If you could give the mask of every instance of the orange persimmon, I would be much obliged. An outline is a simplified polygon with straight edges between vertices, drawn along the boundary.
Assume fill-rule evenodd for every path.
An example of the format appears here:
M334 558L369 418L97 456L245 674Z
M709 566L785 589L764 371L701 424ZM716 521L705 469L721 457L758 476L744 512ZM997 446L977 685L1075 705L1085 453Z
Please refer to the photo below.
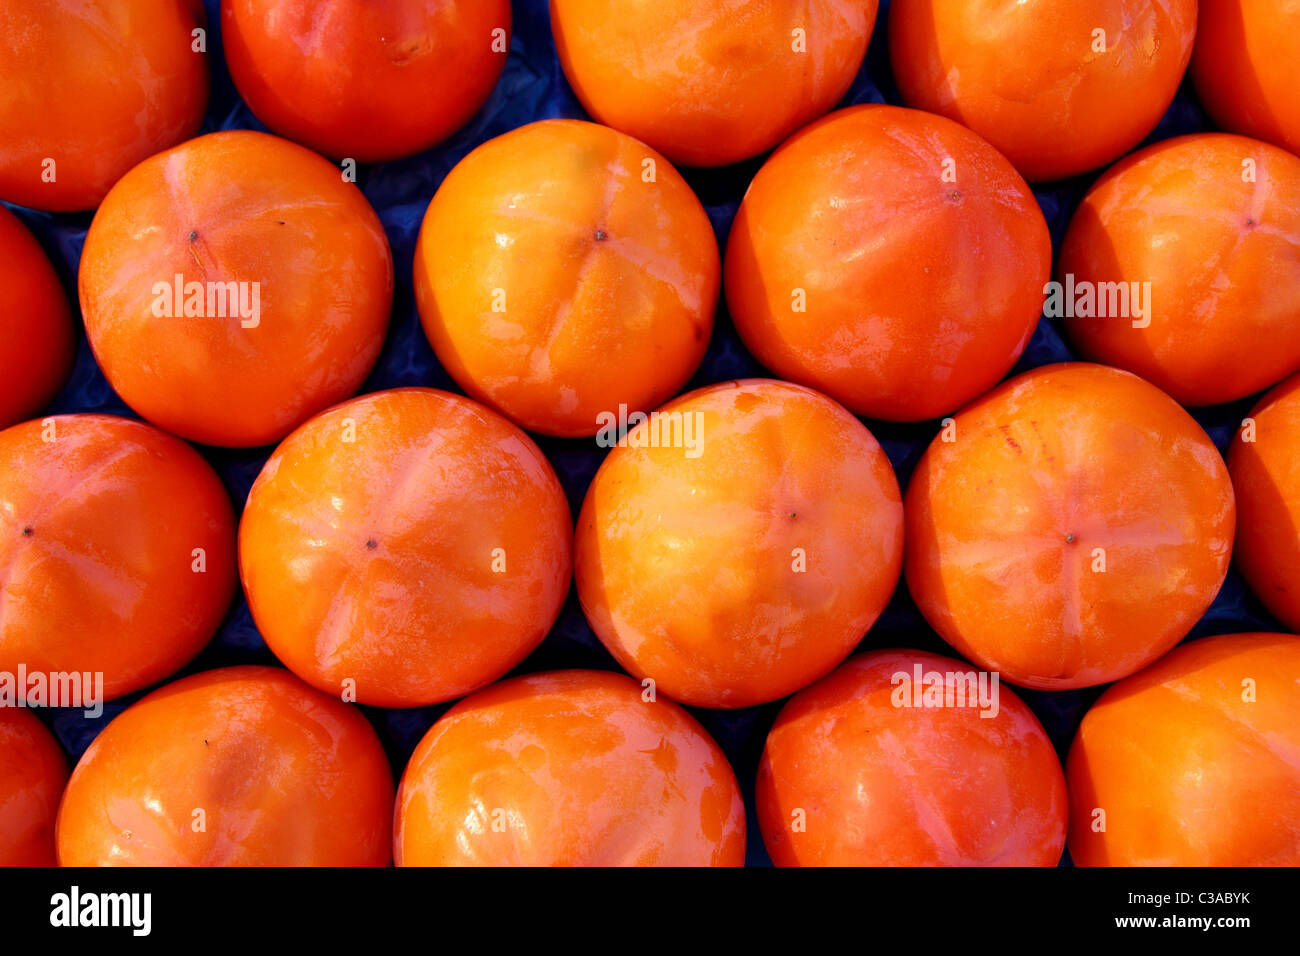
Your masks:
M98 205L112 185L137 163L192 136L200 127L208 96L208 69L202 3L194 0L5 0L0 32L0 200L34 208L57 211L87 210Z
M855 657L787 702L767 737L756 786L758 817L767 849L776 864L809 866L958 865L1055 866L1065 845L1068 803L1063 772L1052 744L1031 710L1012 692L961 661L913 650L881 650ZM937 694L918 687L933 681Z
M158 689L120 714L96 737L73 770L57 818L57 849L60 866L384 866L390 862L393 782L388 760L374 729L356 708L310 688L281 667L241 666L199 673Z
M330 409L299 428L275 450L250 492L239 533L241 571L252 614L268 645L289 668L318 689L382 707L412 707L454 699L497 679L522 660L547 634L568 592L571 576L572 519L563 491L548 461L528 436L489 409L461 396L429 389L408 388L369 394Z
M74 357L74 329L68 303L58 277L39 244L17 217L0 205L0 339L4 343L0 350L0 429L39 413L52 400L69 375Z
M1197 27L1197 0L1038 0L1032 3L997 0L893 0L889 26L890 52L896 81L906 104L944 115L973 129L998 149L1031 181L1053 180L1079 174L1111 162L1137 145L1154 127L1171 104L1190 59Z
M1116 369L1081 362L1044 366L1015 378L959 412L930 445L913 474L905 499L907 526L906 580L911 594L931 626L962 655L1018 684L1041 689L1079 688L1120 679L1153 662L1182 639L1210 605L1227 575L1236 511L1227 469L1212 441L1184 409L1143 379Z
M0 705L0 867L54 866L56 862L55 845L55 818L68 773L67 762L59 743L35 715L29 711Z
M847 93L863 62L876 18L878 0L769 0L741 5L715 0L551 0L551 23L558 55L570 85L593 119L645 141L675 162L690 166L719 166L752 157L774 147L788 135L833 107Z
M596 434L601 413L654 408L673 396L696 370L708 345L718 293L720 264L715 235L699 199L665 159L636 140L603 126L572 120L545 120L525 126L481 145L451 171L428 206L415 252L414 283L422 325L441 363L464 390L532 431L571 437Z
M755 356L779 376L822 390L861 416L915 422L949 413L987 390L1005 375L1025 348L1042 313L1044 283L1050 278L1051 246L1046 223L1029 187L1004 158L975 134L944 118L899 107L872 105L839 110L789 139L758 172L743 201L727 241L725 295L738 331Z
M287 140L254 131L225 131L201 137L144 161L119 181L102 204L88 232L80 264L79 289L88 338L106 378L124 401L148 420L194 442L247 448L279 440L309 416L356 393L378 357L388 323L393 287L392 256L380 221L361 192L324 158Z
M394 3L375 3L370 0L222 0L222 40L231 76L250 109L270 130L333 157L375 162L412 155L448 137L468 121L489 96L503 70L509 50L511 11L509 0L406 0Z
M578 593L589 624L622 666L639 679L652 679L663 694L696 706L736 708L778 699L824 675L852 651L886 606L898 579L903 541L903 515L896 477L883 450L865 426L835 402L808 388L769 379L723 383L694 391L661 408L632 429L604 461L591 484L578 520L575 560Z
M721 749L686 711L670 701L653 697L624 675L594 671L571 670L525 676L494 685L457 704L431 728L415 750L398 787L393 851L398 866L444 865L613 866L739 866L745 855L745 815L738 783Z
M106 700L148 686L181 668L211 639L226 612L235 588L235 538L233 510L228 494L212 467L187 444L145 423L107 415L85 414L34 420L0 432L0 671L15 672L21 664L30 672L101 672Z
M1300 690L1300 636L1250 633L1203 638L1179 647L1148 668L1108 689L1085 715L1069 753L1066 768L1071 807L1069 848L1072 860L1080 866L1300 866Z
M1073 216L1060 252L1059 280L1082 290L1064 317L1070 337L1086 358L1120 367L1142 376L1183 404L1201 406L1238 399L1271 386L1300 366L1300 158L1262 141L1218 133L1184 136L1162 141L1117 163L1089 190ZM1093 292L1094 305L1083 309L1085 292Z

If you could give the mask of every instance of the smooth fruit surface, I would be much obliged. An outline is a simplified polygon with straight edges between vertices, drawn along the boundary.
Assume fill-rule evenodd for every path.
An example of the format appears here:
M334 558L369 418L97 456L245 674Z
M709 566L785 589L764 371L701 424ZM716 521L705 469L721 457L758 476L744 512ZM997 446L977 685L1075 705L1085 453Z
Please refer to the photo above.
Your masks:
M1234 556L1244 577L1263 603L1287 628L1300 632L1300 453L1300 374L1283 382L1261 399L1231 443L1227 461L1237 499L1238 519Z
M357 709L310 688L281 668L246 666L204 672L163 687L127 709L96 737L73 771L57 819L58 859L62 866L384 866L390 861L391 817L394 789L388 761L373 729Z
M821 390L859 414L887 420L918 421L949 413L994 385L1020 357L1042 313L1044 283L1050 278L1051 244L1045 221L1027 185L1005 159L978 137L949 120L912 110L876 105L840 110L794 136L759 170L744 199L728 239L725 275L727 300L738 331L756 357L780 376Z
M67 211L94 209L117 180L138 162L195 134L202 120L208 93L207 54L195 50L194 31L205 26L200 0L8 0L0 24L0 179L0 200L44 210Z
M824 675L849 654L882 612L898 580L903 540L902 510L897 482L886 455L870 432L842 407L808 388L767 379L713 385L679 398L633 429L605 460L591 484L578 521L575 558L578 593L589 624L622 666L639 679L652 678L661 693L689 704L708 707L744 707L780 698Z
M1153 129L1171 103L1191 57L1197 26L1197 0L1019 0L895 0L890 9L890 52L895 77L905 104L956 119L990 141L1032 182L1060 179L1100 167L1132 149Z
M492 406L523 427L551 435L595 435L601 413L651 409L675 395L699 365L709 342L719 285L719 254L709 219L688 185L663 157L627 136L594 124L571 120L546 120L524 126L479 146L446 177L426 212L415 253L414 280L421 322L442 365L470 395Z
M964 662L918 651L884 650L857 656L792 699L781 712L767 738L756 785L759 821L768 852L778 866L1056 866L1065 843L1068 801L1061 767L1049 738L1030 709L1005 687L988 683L981 702L976 673ZM938 674L946 691L949 675L954 675L947 706L917 706L911 683L919 667L921 675ZM970 696L958 697L957 674L971 677Z
M862 64L877 14L877 0L767 0L757 3L736 3L725 0L551 0L551 22L558 55L570 85L592 118L648 143L675 162L690 166L719 166L751 157L774 147L788 135L833 107L847 92Z
M1198 98L1217 124L1231 131L1268 141L1300 155L1300 100L1296 94L1296 64L1300 62L1300 0L1200 0L1198 32L1191 65Z
M8 706L0 707L0 867L54 866L56 862L55 845L55 820L58 806L68 774L66 759L56 739L31 712Z
M1083 363L1044 366L1017 377L958 413L923 455L908 486L906 578L911 594L931 626L963 656L1019 685L1052 690L1090 686L1122 678L1160 657L1182 639L1210 605L1226 575L1234 534L1235 500L1225 464L1208 436L1183 409L1147 382L1119 370Z
M272 455L251 490L240 529L241 572L253 616L269 646L286 665L313 686L335 695L351 688L359 702L387 707L422 706L462 696L501 676L531 652L547 634L567 594L571 572L572 523L567 501L549 462L525 434L493 412L464 397L428 389L401 389L370 394L331 409L296 430Z
M1151 667L1109 688L1085 715L1066 762L1071 801L1069 852L1077 866L1300 866L1300 770L1295 755L1300 749L1300 637L1257 633L1204 638L1179 647Z
M404 0L394 3L349 0L222 0L223 44L228 65L239 92L257 117L273 131L332 157L349 157L364 162L378 162L413 155L448 137L466 123L489 96L504 67L509 48L511 15L510 0Z
M433 726L415 750L398 791L393 853L398 865L575 866L740 866L745 854L745 815L739 787L723 752L688 713L668 700L645 698L642 687L622 674L571 670L522 677L499 683L460 702Z
M110 385L140 415L182 437L216 446L251 447L277 441L311 415L356 393L378 356L387 326L393 290L392 255L378 218L358 188L344 181L339 170L315 153L275 136L244 130L213 133L148 159L120 180L98 210L87 236L80 264L79 291L89 341Z
M0 432L0 671L15 673L21 663L30 672L102 672L105 697L111 699L152 684L181 668L212 638L229 605L235 585L235 522L228 494L211 466L186 444L144 423L106 415L84 414L28 422Z
M68 377L74 358L74 330L68 303L58 277L40 245L17 217L0 205L0 338L4 344L0 351L0 429L38 414L53 398Z
M1069 335L1085 357L1139 374L1185 405L1210 405L1238 399L1268 387L1300 367L1300 158L1260 141L1227 134L1196 134L1162 141L1116 164L1094 185L1075 212L1060 252L1059 273L1099 290L1117 282L1131 303L1136 292L1148 301L1142 317L1122 314L1123 299L1106 292L1106 314L1066 314Z

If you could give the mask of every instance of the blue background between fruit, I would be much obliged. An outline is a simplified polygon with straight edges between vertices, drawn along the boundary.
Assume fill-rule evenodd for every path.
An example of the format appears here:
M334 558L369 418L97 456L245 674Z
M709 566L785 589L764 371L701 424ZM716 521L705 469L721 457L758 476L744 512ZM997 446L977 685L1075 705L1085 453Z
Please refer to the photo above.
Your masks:
M587 117L565 81L552 43L546 0L513 0L514 24L508 67L491 98L465 129L435 149L401 161L360 168L357 181L382 220L393 249L396 281L392 321L379 362L361 391L416 385L460 391L437 362L420 328L411 285L412 252L426 206L446 173L476 145L539 118ZM727 752L745 795L749 828L748 864L769 864L754 815L753 781L765 736L782 703L778 702L734 712L689 708ZM619 669L587 625L572 589L557 623L542 645L513 674L574 667ZM214 640L181 675L231 664L277 663L257 632L241 592ZM740 200L763 157L717 170L681 170L707 208L722 248ZM76 304L76 271L91 214L49 214L15 210L42 242ZM235 128L264 129L236 94L226 69L220 43L219 0L206 0L213 90L202 132ZM911 647L954 656L952 650L928 627L900 582L888 608L858 648ZM1218 598L1187 639L1243 630L1283 630L1246 589L1234 566ZM72 379L49 408L50 413L98 411L134 416L107 384L82 334ZM769 375L740 343L722 302L707 357L687 388L740 377ZM451 704L407 710L362 707L380 735L397 775L428 726ZM1063 759L1083 713L1103 689L1043 693L1015 688L1041 720ZM576 516L589 481L606 453L592 441L535 437L557 470ZM883 0L866 62L841 105L870 102L901 103L890 72L885 28L890 0ZM866 421L888 453L903 488L918 457L938 432L938 422L903 425ZM78 710L40 711L75 761L107 722L145 692L106 704L102 718L88 719ZM239 509L271 448L242 451L199 448L220 473ZM1035 190L1057 250L1073 209L1096 176L1089 175ZM1187 82L1147 142L1211 128ZM1014 372L1075 357L1056 324L1043 318ZM1255 398L1193 412L1222 451Z

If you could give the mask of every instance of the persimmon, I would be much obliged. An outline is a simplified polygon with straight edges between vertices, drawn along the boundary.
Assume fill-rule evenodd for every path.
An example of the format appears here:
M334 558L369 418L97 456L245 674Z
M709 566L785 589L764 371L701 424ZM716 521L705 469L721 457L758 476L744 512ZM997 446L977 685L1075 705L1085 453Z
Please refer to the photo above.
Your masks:
M1091 686L1122 678L1159 658L1183 638L1212 602L1226 576L1234 531L1234 498L1226 467L1213 443L1187 412L1149 383L1124 371L1085 363L1065 363L1037 368L1008 382L958 413L929 446L912 476L905 500L907 527L906 580L912 596L931 626L965 657L1015 683L1050 690Z
M460 702L435 723L417 747L402 777L396 802L394 856L398 866L452 865L603 866L634 865L739 866L745 855L745 816L739 786L721 749L685 710L648 692L623 674L571 670L531 675L498 683Z
M208 96L208 72L202 3L195 0L6 0L0 27L0 181L0 200L45 210L66 211L94 209L117 180L139 162L194 135L200 127Z
M741 5L717 0L551 0L551 23L558 56L571 87L592 118L644 141L674 161L689 166L720 166L753 157L777 145L791 133L832 108L849 89L862 64L876 19L877 0L769 0Z
M386 755L373 728L356 708L312 689L281 668L242 665L193 675L158 689L120 714L95 738L71 774L57 820L57 856L62 866L384 866L390 862L393 781Z
M1191 67L1198 98L1217 124L1227 130L1262 139L1300 155L1300 103L1295 94L1296 64L1300 62L1300 0L1199 0L1199 27Z
M885 608L899 577L903 539L903 516L897 482L886 454L865 426L835 402L802 386L769 380L746 380L705 387L671 402L627 433L602 463L588 491L578 520L575 555L577 591L590 626L621 665L639 679L651 679L661 693L693 706L742 708L780 698L822 677L850 653Z
M235 531L231 501L219 478L204 459L183 442L145 423L102 414L57 416L16 425L0 433L0 671L57 672L102 673L106 700L150 685L181 668L212 638L228 607L235 587Z
M422 324L442 365L466 391L532 431L568 436L595 435L601 414L650 409L676 394L699 365L709 341L718 292L720 267L716 240L707 215L688 185L663 157L628 136L594 124L570 120L546 120L524 126L481 145L452 170L434 196L421 227L414 260L415 291Z
M68 303L58 277L39 244L21 222L4 207L0 205L0 334L5 346L0 351L0 429L37 414L53 399L71 372L74 354L74 330Z
M1094 293L1096 303L1089 307L1080 297L1063 315L1070 336L1085 357L1139 374L1185 405L1211 405L1241 398L1266 388L1300 368L1300 214L1300 159L1268 143L1228 134L1196 134L1162 141L1117 163L1088 192L1073 216L1060 253L1060 280ZM1141 297L1141 311L1132 305Z
M1294 756L1300 748L1300 640L1292 635L1250 633L1205 638L1180 646L1152 666L1108 689L1085 715L1069 753L1066 767L1071 806L1069 848L1073 862L1085 866L1300 866L1300 770Z
M434 145L462 127L487 100L503 70L509 50L511 11L509 0L405 0L382 4L357 0L221 0L222 38L230 74L248 106L272 131L331 156L375 163L411 155Z
M56 739L31 711L0 706L0 867L55 866L55 818L68 773L67 761Z
M1254 407L1229 448L1228 466L1236 496L1238 517L1234 555L1243 576L1268 609L1288 628L1300 632L1300 455L1300 373L1274 388Z
M277 441L311 415L356 393L377 359L387 328L393 288L392 254L378 218L360 191L321 156L280 138L252 131L224 131L204 136L146 160L121 179L101 205L88 232L80 264L79 291L89 342L107 379L124 401L148 420L182 437L211 445L249 447Z
M986 391L1005 375L1025 348L1042 313L1043 286L1050 277L1051 245L1046 223L1028 186L1002 156L971 132L944 118L892 106L868 105L838 111L790 138L759 171L745 196L730 233L725 266L725 294L738 331L756 357L780 376L819 389L861 415L913 422L946 414Z
M1154 128L1172 102L1191 57L1197 26L1197 0L1051 0L1010 4L996 0L895 0L890 10L889 41L894 76L905 104L949 117L973 129L1004 154L1032 182L1065 178L1103 166L1132 149Z
M919 651L883 650L856 656L788 701L768 735L758 773L756 792L758 818L768 852L777 866L985 865L1055 866L1065 845L1068 804L1064 776L1052 744L1031 710L1014 693L960 661Z
M269 647L294 673L325 692L384 707L420 706L456 698L497 679L527 656L546 636L567 594L571 577L572 520L564 493L547 459L525 434L492 411L458 395L427 389L408 388L370 394L330 409L299 428L276 449L251 489L240 528L240 567L252 614Z

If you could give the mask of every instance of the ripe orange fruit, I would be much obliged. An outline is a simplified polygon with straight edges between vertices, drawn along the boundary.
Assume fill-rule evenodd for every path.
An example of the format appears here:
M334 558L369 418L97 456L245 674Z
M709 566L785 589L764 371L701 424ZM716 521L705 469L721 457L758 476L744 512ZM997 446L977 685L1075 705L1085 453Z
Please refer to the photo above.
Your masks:
M600 413L653 408L678 392L698 366L709 342L719 283L719 259L715 237L702 205L682 178L661 156L629 137L598 125L570 120L548 120L527 125L481 145L449 173L426 212L415 253L414 283L422 324L443 366L470 395L494 407L525 428L553 435L580 436L596 434Z
M681 397L632 430L606 458L589 488L578 522L575 561L578 595L592 629L623 667L638 678L653 678L660 692L685 703L707 707L744 707L786 696L828 672L856 646L887 604L898 578L904 533L898 485L887 457L869 431L842 407L808 388L766 379L713 385Z
M1050 741L1032 711L1010 691L985 679L986 694L981 700L977 676L965 662L917 651L883 650L853 657L836 671L796 695L782 710L768 736L758 774L756 792L759 821L768 853L779 866L947 866L954 865L1055 866L1065 844L1068 803L1063 773ZM912 686L919 667L923 682L930 673L954 679L947 706L924 706ZM957 674L973 676L972 685L958 685Z
M997 0L895 0L890 12L889 39L894 75L905 103L961 122L991 142L1032 182L1059 179L1100 167L1130 151L1152 130L1172 102L1190 59L1197 27L1197 0L1048 0L1010 4Z
M570 85L593 118L648 143L675 162L691 166L719 166L752 157L777 145L788 135L833 107L848 91L863 62L876 17L877 0L773 0L739 5L721 0L551 0L551 23L558 55Z
M364 0L333 0L325 4L303 0L222 0L223 43L232 78L249 107L271 130L330 156L377 162L415 154L441 141L463 126L487 99L502 72L509 49L511 12L509 0L413 0L378 4Z
M279 138L251 131L213 133L148 159L122 178L102 204L88 232L80 264L79 289L89 342L111 386L140 415L184 438L213 445L248 447L276 441L313 414L355 393L373 366L383 342L391 305L393 278L391 254L379 220L357 187L344 182L338 169L314 153Z
M1300 459L1295 452L1300 448L1300 375L1295 375L1271 391L1251 411L1247 421L1231 444L1228 456L1228 465L1237 500L1238 517L1235 554L1241 573L1268 609L1289 629L1300 631L1300 526Z
M1071 339L1087 357L1140 374L1184 405L1209 405L1237 399L1266 388L1300 367L1300 158L1262 142L1228 134L1199 134L1162 141L1116 164L1090 190L1075 213L1062 246L1059 267L1061 278L1092 285L1100 300L1102 283L1127 284L1106 287L1106 316L1066 315ZM1148 301L1143 317L1123 315L1123 289L1132 303L1135 292Z
M1226 576L1234 531L1235 505L1226 467L1210 439L1183 409L1149 383L1119 370L1082 362L1041 367L1014 379L962 410L931 444L913 474L906 496L907 531L906 580L918 607L937 632L964 656L1020 685L1053 690L1091 686L1122 678L1157 659L1181 640L1209 606Z
M57 819L58 859L62 866L117 865L150 866L385 866L390 860L391 818L394 789L388 761L374 731L358 710L308 687L280 668L243 666L196 674L153 692L115 718L90 745L71 775Z
M208 94L207 56L196 48L195 31L204 27L202 4L194 0L8 0L0 27L0 181L0 200L40 209L66 211L95 208L115 182L135 164L194 135L202 121Z
M1069 847L1074 863L1085 866L1300 866L1300 770L1295 757L1300 745L1300 637L1256 633L1204 638L1181 646L1149 668L1109 688L1085 716L1066 761L1071 804Z
M1300 58L1300 0L1200 0L1198 32L1191 67L1199 100L1217 124L1229 130L1268 141L1300 154L1300 105L1295 94L1295 70Z
M319 690L383 707L410 707L454 699L495 680L525 658L546 636L566 596L571 578L572 521L564 493L548 461L526 435L491 411L455 394L411 388L369 394L331 409L299 428L274 452L251 490L240 527L240 569L253 616L268 645L289 668Z
M16 425L0 433L0 669L15 674L20 664L30 672L102 672L106 700L143 688L171 674L193 658L214 634L230 603L235 585L234 520L229 496L212 468L188 445L144 423L105 415L68 415Z
M598 866L739 866L745 854L745 815L738 784L723 752L692 717L671 701L648 699L639 686L622 674L574 670L521 677L499 683L460 702L432 727L415 750L398 787L393 854L399 866L455 865Z
M39 413L55 396L71 372L74 354L74 331L68 304L58 277L39 244L15 216L0 205L0 334L5 346L0 351L0 429Z
M10 707L0 707L0 867L55 866L55 816L68 774L67 763L62 750L55 738L35 716L27 711Z
M757 358L780 376L821 390L857 413L880 419L917 421L948 413L987 390L1006 374L1026 346L1042 313L1044 283L1050 278L1051 248L1047 226L1029 188L1006 160L974 134L941 117L889 106L860 106L836 112L793 137L762 167L746 194L729 236L725 270L726 298L739 333Z

